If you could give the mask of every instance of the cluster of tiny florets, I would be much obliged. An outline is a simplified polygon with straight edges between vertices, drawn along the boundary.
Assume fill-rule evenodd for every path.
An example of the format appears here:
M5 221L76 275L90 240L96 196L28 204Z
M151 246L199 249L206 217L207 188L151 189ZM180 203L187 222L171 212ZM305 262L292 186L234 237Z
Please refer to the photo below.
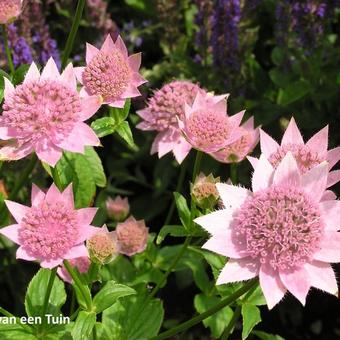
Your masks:
M21 0L8 0L4 1L0 1L0 19L1 21L2 17L7 19L8 20L12 18L17 16L19 14L21 7Z
M261 264L268 264L274 269L284 270L293 269L300 266L310 259L315 251L319 250L319 242L322 236L323 224L318 207L301 189L292 187L280 186L276 186L254 193L252 197L247 199L240 208L235 226L234 233L235 242L246 243L246 249L250 256L259 260Z
M92 259L103 264L114 255L117 253L117 246L115 241L108 232L104 232L100 231L87 240L87 247L90 253Z
M131 78L131 71L126 59L123 56L118 50L110 51L110 54L103 52L99 52L86 67L83 74L83 82L87 92L92 95L101 95L105 101L113 101L119 99L127 87Z
M149 122L155 130L160 131L165 130L174 125L177 126L177 117L183 120L184 114L184 109L185 103L192 105L197 93L202 91L198 85L187 81L174 81L165 85L160 89L156 91L148 103L148 109L150 112L150 117L151 121Z
M45 80L35 81L20 85L15 90L6 100L3 106L3 110L2 120L5 125L15 130L19 134L31 141L43 137L47 137L54 133L65 133L70 132L74 124L78 119L78 115L81 109L79 94L61 82L50 80Z
M321 159L319 154L311 149L307 146L303 144L286 144L281 146L271 155L270 154L269 160L274 167L275 167L279 164L289 151L292 153L294 157L297 162L299 169L303 174L323 161L325 159Z
M42 260L54 259L63 257L73 246L77 244L77 240L79 235L79 229L76 216L75 211L70 209L62 203L58 202L51 204L44 201L40 206L31 208L24 218L22 219L18 233L21 245L28 254Z
M206 182L201 184L193 186L192 194L199 200L204 200L202 199L207 198L210 196L219 197L219 194L216 187L215 183Z

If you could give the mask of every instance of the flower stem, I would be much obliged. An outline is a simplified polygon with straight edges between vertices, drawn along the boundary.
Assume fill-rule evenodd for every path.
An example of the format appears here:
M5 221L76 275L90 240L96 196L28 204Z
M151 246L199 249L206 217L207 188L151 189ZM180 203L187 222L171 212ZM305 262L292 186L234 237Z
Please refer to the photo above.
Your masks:
M237 171L237 169L238 163L230 163L230 178L233 185L236 185L238 180Z
M10 72L13 75L15 71L11 52L9 47L8 40L7 30L6 25L2 25L2 32L4 44L5 51Z
M49 279L46 291L43 305L42 309L42 313L43 325L45 325L45 317L49 301L52 289L56 276L57 271L57 267L56 267L51 270Z
M220 340L227 340L229 337L235 326L235 325L239 318L241 313L241 306L238 305L235 310L233 315L229 323L225 329Z
M192 327L197 324L214 314L223 308L229 305L235 301L250 289L257 284L257 280L251 280L235 292L221 301L217 304L206 311L196 316L189 320L184 322L173 328L158 335L149 340L159 340L169 338Z
M66 45L63 53L62 60L62 68L64 69L66 65L74 44L75 37L77 33L83 13L83 12L85 5L85 0L78 0L76 11L72 24L71 30L67 39Z
M199 172L203 155L203 152L198 150L197 151L196 157L194 165L192 180L192 183L194 183L197 176Z
M81 281L81 280L76 271L75 271L67 260L63 260L65 261L63 262L66 269L72 278L74 282L75 285L77 286L85 301L86 306L88 310L91 310L92 304L91 298L88 293L85 289L83 284Z

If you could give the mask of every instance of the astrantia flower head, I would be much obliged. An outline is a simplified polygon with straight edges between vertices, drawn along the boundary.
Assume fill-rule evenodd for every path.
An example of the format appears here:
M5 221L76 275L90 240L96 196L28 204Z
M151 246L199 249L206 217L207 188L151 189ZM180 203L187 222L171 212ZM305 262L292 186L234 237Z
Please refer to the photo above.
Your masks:
M220 177L214 178L212 174L206 176L201 172L196 178L194 184L191 185L191 195L197 206L198 206L204 209L209 209L213 208L216 204L219 198L219 194L216 187L216 183L220 183Z
M109 34L100 50L90 44L87 44L86 57L86 67L76 67L77 77L80 82L84 86L81 93L84 95L102 95L104 103L114 107L124 107L126 99L136 97L141 95L137 87L146 82L138 72L141 64L141 53L139 53L129 56L126 46L119 35L114 43Z
M245 280L259 276L260 284L269 308L277 304L288 290L304 304L310 287L315 287L336 295L338 291L335 275L330 263L340 262L340 227L338 218L340 211L340 202L334 199L322 200L327 184L328 165L325 161L301 175L298 165L290 151L274 169L263 154L255 169L252 181L253 192L241 187L225 184L216 184L224 205L223 209L194 220L213 236L202 247L230 258L218 277L217 284L221 284Z
M0 24L7 24L11 22L17 17L21 14L23 0L0 0Z
M334 149L328 150L328 125L313 136L305 143L293 117L290 122L284 134L280 146L275 140L262 130L260 130L260 139L261 151L267 158L275 169L288 152L292 153L297 162L300 172L304 173L324 161L329 162L329 171L333 168L340 159L340 146ZM337 183L340 179L340 170L330 171L328 178L328 187L329 187ZM254 167L258 159L255 158L249 157L250 161Z
M106 208L108 216L113 220L117 221L121 221L125 220L128 215L130 210L130 206L127 197L123 198L119 196L118 196L114 199L113 200L110 196L106 201Z
M254 119L255 118L251 117L241 126L239 128L241 135L237 140L230 144L225 148L215 153L210 155L220 162L225 163L229 163L240 162L254 149L258 142L259 138L259 129L254 127Z
M144 220L137 221L135 218L131 217L126 220L126 221L122 223L118 223L116 230L116 234L119 247L119 252L126 255L131 256L135 254L140 253L144 251L147 245L148 229L145 225Z
M238 128L244 114L244 111L230 117L228 117L226 113L227 109L226 99L229 95L223 95L215 96L209 93L198 93L196 96L192 106L185 104L185 116L182 118L179 117L179 126L186 139L191 145L194 148L207 153L211 153L219 151L237 140L241 136L241 132Z
M53 183L46 194L35 186L32 187L32 206L28 207L11 201L5 201L7 206L17 223L13 225L0 229L0 233L20 245L15 257L30 261L39 261L41 266L45 268L52 268L61 264L65 258L68 260L84 256L88 256L88 252L83 242L99 229L90 225L96 213L97 208L85 208L77 210L74 207L74 200L73 196L72 185L70 185L61 193Z
M72 258L69 262L71 266L78 269L79 273L83 274L88 272L91 262L89 258L84 256L80 257L73 259ZM66 282L71 284L73 281L70 275L64 265L63 264L58 268L57 272L60 277L61 278Z
M102 265L110 262L117 256L118 252L118 246L116 238L115 232L109 232L105 225L88 239L86 244L92 261L93 261Z
M0 159L5 160L15 160L20 159L35 151L38 158L52 166L56 164L62 155L63 150L84 153L84 146L90 145L95 146L100 144L99 140L92 129L83 122L92 116L99 108L101 104L101 96L92 96L82 99L77 92L76 80L72 64L68 65L64 72L60 75L54 60L51 57L40 75L39 71L36 65L32 63L23 83L14 88L8 79L4 77L5 87L3 113L0 119L0 138L6 140L5 146L0 149Z
M185 115L184 111L186 103L192 105L198 92L205 93L198 85L188 81L180 80L176 80L164 85L161 89L157 90L149 100L146 108L136 112L144 121L138 124L137 128L147 131L159 131L152 145L151 154L157 153L161 157L172 151L178 163L181 163L188 154L191 148L190 144L187 142L180 132L178 125L177 117L183 119Z

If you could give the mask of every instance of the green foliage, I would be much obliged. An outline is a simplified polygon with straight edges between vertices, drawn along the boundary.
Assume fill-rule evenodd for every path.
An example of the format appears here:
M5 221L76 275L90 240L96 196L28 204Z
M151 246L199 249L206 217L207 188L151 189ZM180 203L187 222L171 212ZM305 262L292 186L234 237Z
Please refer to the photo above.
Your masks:
M75 339L79 339L90 340L91 334L96 322L96 313L94 312L80 311L77 318L74 326L72 332L72 337Z
M174 197L176 204L177 209L178 211L179 217L184 227L188 230L190 229L191 221L191 213L186 201L186 200L180 193L174 192Z
M261 317L259 308L253 305L246 302L242 304L242 308L241 311L243 319L242 340L247 339L253 328L260 322L261 322Z

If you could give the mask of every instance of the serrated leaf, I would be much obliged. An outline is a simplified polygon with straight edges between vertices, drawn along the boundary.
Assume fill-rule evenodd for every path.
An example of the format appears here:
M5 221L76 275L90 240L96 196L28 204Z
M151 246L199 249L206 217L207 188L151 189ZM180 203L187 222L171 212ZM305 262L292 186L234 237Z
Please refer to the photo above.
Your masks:
M28 316L41 316L43 306L46 292L50 276L51 271L47 269L40 269L30 282L26 293L25 300L25 306L26 312ZM45 313L59 316L60 312L60 309L66 300L66 295L63 282L57 277L56 277L53 284L47 309Z
M90 340L91 338L93 327L95 326L96 320L96 315L94 312L80 311L76 320L75 324L71 333L74 339Z
M91 127L95 132L98 137L103 137L111 134L114 133L117 126L116 121L111 117L104 117L96 120L91 123Z
M279 90L278 94L277 103L281 105L287 105L292 103L302 98L311 91L311 86L308 81L303 80L299 80L286 86L285 88Z
M259 308L253 305L247 303L243 303L241 311L243 319L242 340L246 340L249 335L254 327L260 322L261 322L261 316Z
M92 172L95 183L98 187L105 187L107 183L106 177L103 166L101 160L96 152L93 147L86 147L85 150L85 157L88 162Z
M130 99L127 99L123 108L118 108L110 107L109 111L110 115L114 120L116 124L117 125L118 125L122 122L127 119L128 116L130 111L131 101Z
M136 150L137 148L137 146L135 145L131 129L129 124L127 121L123 121L117 126L116 131L121 138L133 149Z
M113 305L119 298L137 293L135 290L127 286L120 284L118 284L113 281L108 281L105 285L95 296L93 300L93 303L96 313L99 313Z
M162 243L166 236L169 235L175 237L184 237L188 235L188 233L186 229L181 225L166 225L162 227L158 234L156 242L158 245Z
M188 207L186 200L180 193L174 192L174 197L179 217L184 227L188 230L190 226L191 213L189 208Z

